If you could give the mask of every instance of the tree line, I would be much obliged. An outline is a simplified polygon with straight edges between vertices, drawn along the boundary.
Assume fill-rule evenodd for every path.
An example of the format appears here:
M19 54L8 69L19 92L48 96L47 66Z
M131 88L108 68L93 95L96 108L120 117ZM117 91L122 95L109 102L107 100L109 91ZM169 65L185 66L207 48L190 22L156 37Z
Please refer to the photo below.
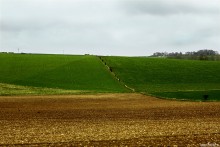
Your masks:
M172 53L164 52L158 52L152 53L154 54L150 57L162 57L178 59L186 59L203 60L220 60L220 55L217 51L206 49L204 49L202 50L190 52L184 52L186 53L178 52L170 52Z

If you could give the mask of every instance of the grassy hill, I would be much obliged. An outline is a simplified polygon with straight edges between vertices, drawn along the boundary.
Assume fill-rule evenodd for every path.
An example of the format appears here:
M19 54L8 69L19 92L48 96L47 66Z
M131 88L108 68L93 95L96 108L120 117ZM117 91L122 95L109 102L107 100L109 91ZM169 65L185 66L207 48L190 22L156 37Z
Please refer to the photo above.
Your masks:
M208 99L220 100L220 62L216 61L206 61L184 60L156 58L131 57L101 57L106 63L120 79L124 83L133 88L138 92L143 92L149 94L155 95L155 96L172 98L185 99L202 100L204 95L209 95Z
M220 62L216 61L177 60L175 59L153 58L135 57L100 57L110 68L120 80L122 82L118 82L98 57L94 56L83 56L61 55L45 55L23 54L0 54L0 95L43 94L67 94L86 93L90 92L95 93L112 92L128 92L130 91L123 86L123 83L139 92L149 94L160 97L184 99L197 100L203 99L204 95L208 95L208 100L220 100Z
M29 93L25 92L25 88L28 91L36 91L32 93L38 93L41 91L46 94L55 92L55 94L58 93L56 89L62 90L66 93L71 93L71 89L74 94L76 91L105 92L123 92L127 91L109 72L105 66L101 62L97 57L93 56L85 56L51 55L44 55L22 54L0 54L0 84L0 89L2 89L2 93L8 89L11 89L8 91L13 91L12 87L19 90L23 89L24 93ZM24 87L18 87L22 85Z

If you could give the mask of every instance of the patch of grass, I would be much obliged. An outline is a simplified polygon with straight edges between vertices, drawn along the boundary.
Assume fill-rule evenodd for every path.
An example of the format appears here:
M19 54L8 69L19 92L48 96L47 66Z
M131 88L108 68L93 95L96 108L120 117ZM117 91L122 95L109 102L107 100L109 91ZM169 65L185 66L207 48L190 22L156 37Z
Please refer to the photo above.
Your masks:
M14 85L10 84L0 83L0 96L4 96L21 95L55 95L72 94L81 94L92 93L92 91L73 90L70 90L50 88L36 87L26 86Z
M209 91L215 89L220 89L220 61L207 61L185 60L170 59L158 58L134 57L101 57L113 71L120 79L120 80L126 84L130 87L134 88L137 92L141 92L158 96L169 97L174 97L167 93L163 95L162 93L169 92L177 92L175 96L177 98L182 98L185 96L184 91ZM220 91L216 91L215 97L210 97L216 100L220 98ZM196 95L193 92L188 94L194 96ZM182 90L184 92L178 92Z
M0 82L3 83L32 87L36 87L57 89L70 90L88 91L99 92L127 92L127 89L122 85L111 75L107 69L96 56L83 56L61 55L45 55L23 54L0 54Z

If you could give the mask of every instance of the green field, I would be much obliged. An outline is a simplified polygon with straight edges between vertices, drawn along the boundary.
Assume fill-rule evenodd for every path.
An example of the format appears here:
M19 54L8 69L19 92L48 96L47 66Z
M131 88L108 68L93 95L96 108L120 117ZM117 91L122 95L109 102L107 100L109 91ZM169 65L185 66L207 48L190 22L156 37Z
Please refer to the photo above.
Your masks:
M127 89L121 84L110 74L108 70L96 56L82 56L60 55L44 55L22 54L0 54L0 83L0 87L1 91L0 94L4 95L11 94L30 94L28 93L37 94L41 93L43 94L76 93L95 92L93 93L102 92L100 93L109 92L127 92Z
M124 84L136 90L135 91L158 97L179 99L198 100L203 100L204 95L208 95L208 100L220 100L220 61L207 61L183 60L160 58L132 57L99 57L94 56L66 55L47 55L25 54L0 54L0 95L17 95L30 94L34 95L47 94L70 94L93 93L113 93L130 92L132 91L125 88ZM112 74L104 64L110 67L113 72ZM120 83L114 76L114 75L120 79Z
M220 61L206 61L184 60L157 58L135 57L101 57L106 63L120 79L124 83L133 88L138 92L142 92L148 94L160 97L182 99L199 100L203 99L203 95L209 95L208 100L220 100Z

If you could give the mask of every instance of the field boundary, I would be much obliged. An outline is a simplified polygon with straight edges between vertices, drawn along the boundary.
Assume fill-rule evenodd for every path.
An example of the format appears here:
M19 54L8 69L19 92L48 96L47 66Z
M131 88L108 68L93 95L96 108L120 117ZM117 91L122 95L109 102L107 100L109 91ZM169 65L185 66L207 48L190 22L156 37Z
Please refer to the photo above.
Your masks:
M133 92L135 92L135 89L130 87L123 83L119 77L113 72L112 68L108 66L106 62L100 57L102 56L97 56L101 61L104 65L106 68L107 66L108 71L114 76L114 78L118 81L123 85L125 86L123 87L125 87Z

